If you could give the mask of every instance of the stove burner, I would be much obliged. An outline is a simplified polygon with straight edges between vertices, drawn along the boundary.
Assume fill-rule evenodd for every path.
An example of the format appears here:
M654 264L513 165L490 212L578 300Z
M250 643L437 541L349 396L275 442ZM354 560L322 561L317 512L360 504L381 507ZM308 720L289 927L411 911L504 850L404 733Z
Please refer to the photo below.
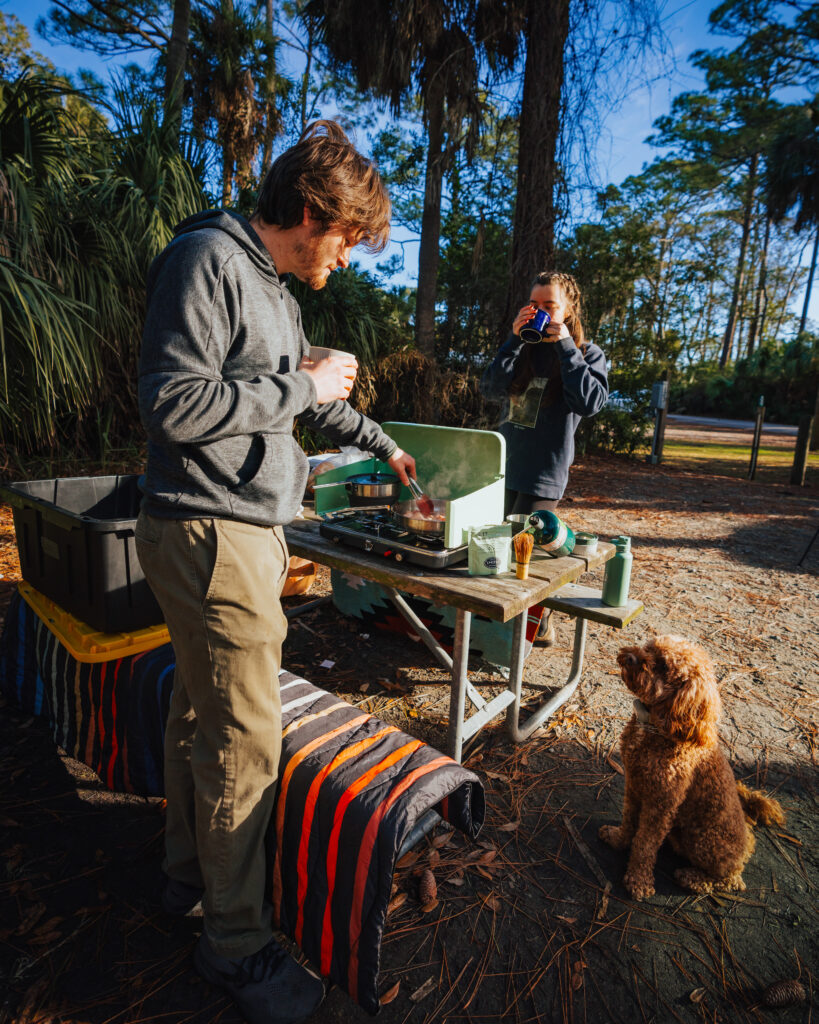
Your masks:
M370 509L350 508L326 515L320 527L320 533L338 542L400 561L405 561L433 568L440 568L464 560L467 555L467 545L450 548L445 546L442 534L410 532L397 523L388 507Z

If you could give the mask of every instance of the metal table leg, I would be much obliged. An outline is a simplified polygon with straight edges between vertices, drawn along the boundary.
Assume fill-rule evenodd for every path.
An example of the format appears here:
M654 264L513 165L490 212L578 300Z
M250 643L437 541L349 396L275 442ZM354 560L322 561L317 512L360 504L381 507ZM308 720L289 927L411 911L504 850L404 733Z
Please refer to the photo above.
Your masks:
M513 659L510 682L514 689L514 703L507 709L507 729L514 742L521 742L529 737L552 713L569 699L576 689L582 672L587 626L587 620L579 616L576 620L571 670L568 677L561 688L531 714L522 725L520 720L523 659L524 654L525 634L523 623L516 620L513 644Z
M385 588L391 600L399 612L409 623L436 658L452 675L448 739L448 752L457 762L461 760L463 743L470 738L486 724L505 710L514 701L514 692L506 689L488 703L468 679L468 661L471 626L471 612L456 608L456 621L454 639L453 658L447 654L397 590L393 588ZM465 717L466 697L477 710L469 718ZM526 617L525 613L521 618L525 624Z

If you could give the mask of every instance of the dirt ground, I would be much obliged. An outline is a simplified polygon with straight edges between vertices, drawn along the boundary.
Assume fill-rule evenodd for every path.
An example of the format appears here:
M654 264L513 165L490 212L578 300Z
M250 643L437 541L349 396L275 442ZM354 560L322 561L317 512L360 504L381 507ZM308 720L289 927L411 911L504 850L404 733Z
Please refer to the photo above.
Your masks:
M645 612L624 633L591 624L583 679L574 698L547 728L519 747L507 742L500 722L477 736L464 757L486 784L487 822L476 843L439 831L396 874L396 897L382 949L383 1024L454 1022L574 1022L812 1021L819 964L817 766L819 538L798 565L819 523L819 489L764 484L611 458L589 457L575 467L561 515L576 529L631 536L635 558L631 593L645 601ZM6 706L0 710L0 992L0 1023L238 1022L232 1006L191 971L191 952L201 924L168 925L157 905L163 822L161 802L107 793L95 775L54 748L43 724ZM640 642L659 632L677 632L703 643L715 661L725 707L721 733L738 777L777 796L788 813L785 827L756 829L757 849L745 872L745 892L706 897L687 894L673 882L674 854L660 850L654 898L635 903L621 885L626 858L598 841L598 825L617 820L624 787L617 740L631 713L631 698L619 678L614 657L622 642ZM421 644L393 634L367 635L326 604L292 619L284 665L439 747L445 743L448 690L445 676ZM524 676L533 702L568 674L572 627L562 619L556 649L534 648ZM17 580L8 510L0 510L0 599L7 599ZM762 1006L762 991L773 981L800 978L808 999L777 1010ZM340 990L332 990L314 1020L325 1023L369 1019ZM437 877L438 906L423 914L418 897L418 872L429 864ZM486 665L475 663L472 680L488 694L501 682ZM329 574L322 569L310 595L289 601L294 606L329 592Z

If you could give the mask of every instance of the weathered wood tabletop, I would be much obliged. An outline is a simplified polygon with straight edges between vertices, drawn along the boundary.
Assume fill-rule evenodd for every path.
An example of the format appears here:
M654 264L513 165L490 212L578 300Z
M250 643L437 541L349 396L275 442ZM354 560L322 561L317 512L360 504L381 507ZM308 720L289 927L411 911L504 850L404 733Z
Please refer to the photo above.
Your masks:
M594 553L588 556L553 558L535 549L530 562L528 580L518 580L514 571L499 575L482 577L470 576L465 564L437 570L396 562L391 558L364 552L321 535L316 519L296 519L284 529L290 553L431 600L437 604L458 608L502 622L509 621L583 574L607 561L615 551L612 544L601 542Z

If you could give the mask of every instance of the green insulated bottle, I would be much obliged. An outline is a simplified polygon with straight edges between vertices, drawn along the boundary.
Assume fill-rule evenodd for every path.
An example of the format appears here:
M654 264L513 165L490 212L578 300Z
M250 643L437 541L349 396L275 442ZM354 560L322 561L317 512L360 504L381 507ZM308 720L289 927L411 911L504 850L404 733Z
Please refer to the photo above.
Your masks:
M554 557L560 557L570 554L575 546L575 533L555 513L547 510L541 510L533 513L528 520L527 531L533 534L535 542L539 548Z
M614 607L621 607L627 603L632 563L632 556L630 548L630 538L626 536L611 538L616 548L614 555L606 563L602 595L603 604Z

